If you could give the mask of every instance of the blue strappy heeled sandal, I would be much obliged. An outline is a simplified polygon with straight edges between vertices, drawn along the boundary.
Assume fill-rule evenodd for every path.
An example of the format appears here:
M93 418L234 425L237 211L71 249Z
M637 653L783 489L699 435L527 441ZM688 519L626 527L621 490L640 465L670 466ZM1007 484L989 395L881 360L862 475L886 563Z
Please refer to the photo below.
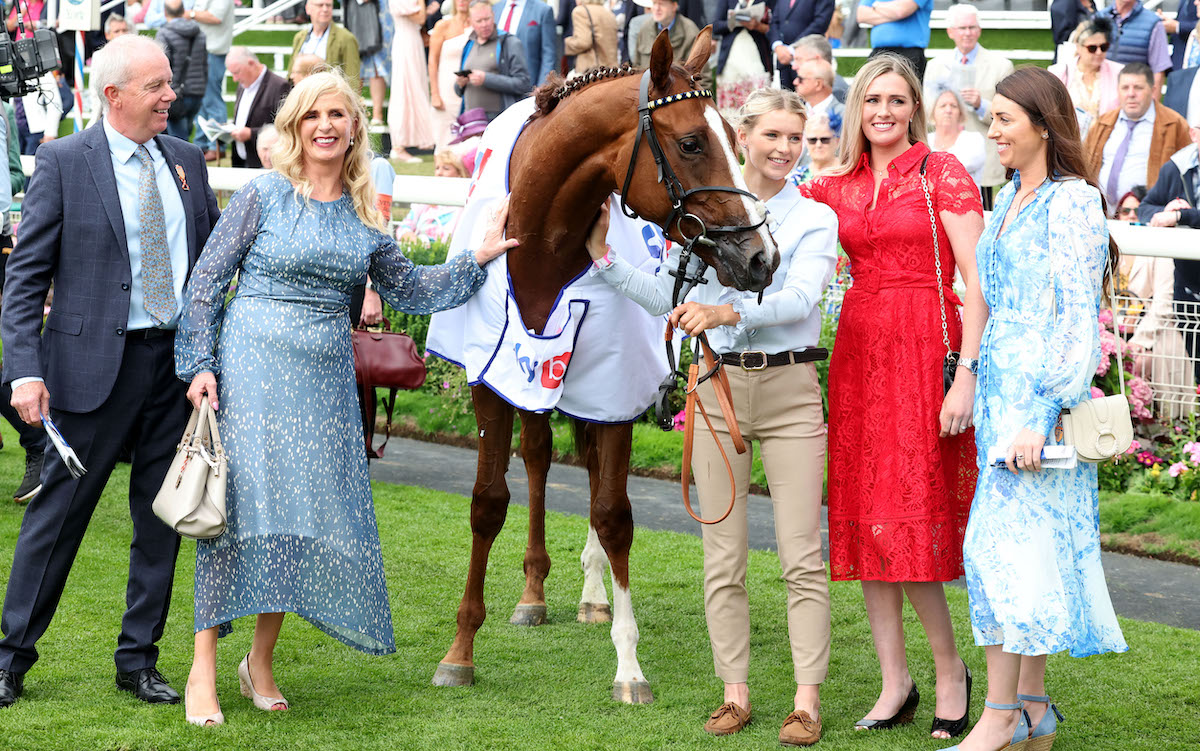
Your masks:
M993 702L985 699L985 706L992 709L1008 711L1019 710L1018 723L1010 743L997 751L1031 751L1029 735L1030 731L1030 720L1020 701L1010 704L1002 704ZM960 747L956 745L941 751L958 751Z
M1051 701L1049 696L1041 696L1018 694L1018 698L1024 702L1047 703L1047 711L1031 734L1025 751L1050 751L1055 739L1057 724L1066 719Z

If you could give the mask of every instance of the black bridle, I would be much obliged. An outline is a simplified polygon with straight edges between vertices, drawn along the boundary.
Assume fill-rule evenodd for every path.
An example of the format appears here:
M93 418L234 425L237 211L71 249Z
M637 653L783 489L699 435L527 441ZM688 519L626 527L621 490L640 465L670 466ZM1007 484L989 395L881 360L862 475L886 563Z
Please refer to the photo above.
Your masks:
M673 296L673 307L687 295L684 286L706 283L701 274L694 277L686 276L688 261L696 243L716 247L715 242L708 236L714 234L747 232L756 230L766 222L766 214L755 224L707 227L701 218L685 210L684 202L700 192L722 192L733 193L748 197L758 204L759 198L750 192L736 187L706 185L685 189L665 155L657 135L651 114L656 108L687 99L714 97L710 89L696 89L669 95L653 100L649 100L650 70L642 74L639 87L638 124L633 150L621 192L621 210L628 218L640 218L636 211L627 205L627 201L642 141L646 141L655 163L658 182L664 185L673 208L663 227L668 233L674 222L680 236L684 241L678 269L669 273L677 278ZM690 237L685 230L685 220L694 223L698 231Z
M757 203L760 199L750 192L736 187L704 185L686 190L665 156L653 124L652 113L658 107L693 98L713 98L712 92L707 89L692 90L649 100L650 70L643 73L640 83L638 114L639 123L631 156L621 193L621 210L628 218L640 218L636 211L626 204L643 137L647 143L657 168L657 182L664 184L673 209L663 227L668 233L673 222L684 241L677 268L667 272L676 279L672 297L673 310L697 284L705 284L704 266L693 276L686 272L696 243L717 247L710 234L750 232L759 229L766 221L766 214L755 224L707 227L701 218L685 210L683 204L689 198L701 192L728 192L748 197ZM666 347L670 372L660 385L656 408L656 421L663 431L673 430L674 425L669 406L669 395L678 387L676 363L669 328ZM722 365L719 357L713 368L698 379L697 386L714 375ZM690 237L684 230L684 222L695 222L698 232ZM702 332L698 337L706 339Z

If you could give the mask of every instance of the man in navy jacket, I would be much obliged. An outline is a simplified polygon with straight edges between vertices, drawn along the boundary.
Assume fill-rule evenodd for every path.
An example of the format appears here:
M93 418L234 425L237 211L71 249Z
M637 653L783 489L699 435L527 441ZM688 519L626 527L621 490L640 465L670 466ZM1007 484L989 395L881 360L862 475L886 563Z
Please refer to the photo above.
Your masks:
M169 62L157 44L146 36L124 35L107 44L93 56L92 83L102 96L103 120L82 132L43 144L26 194L19 241L8 262L0 329L4 348L3 383L13 385L12 404L26 423L37 425L49 414L88 472L76 479L55 454L44 463L42 492L27 506L14 552L0 627L0 708L14 703L22 692L24 675L39 657L35 645L51 622L85 530L125 442L133 441L129 502L133 531L125 609L115 654L117 687L149 703L178 703L179 697L156 668L158 646L168 614L179 536L156 517L151 506L172 460L190 411L184 383L175 377L173 335L184 305L183 286L219 214L199 147L164 135L173 94ZM43 328L43 304L52 282L56 294Z
M824 35L829 26L835 5L834 0L775 0L768 35L770 46L776 61L776 68L780 71L780 83L785 89L794 90L794 73L791 66L793 54L790 46L803 37L812 34Z

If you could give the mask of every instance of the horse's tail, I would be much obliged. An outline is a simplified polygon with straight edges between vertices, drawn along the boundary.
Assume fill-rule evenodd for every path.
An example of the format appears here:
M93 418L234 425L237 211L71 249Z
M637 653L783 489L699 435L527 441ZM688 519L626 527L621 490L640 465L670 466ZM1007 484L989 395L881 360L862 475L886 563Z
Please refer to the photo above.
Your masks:
M587 422L577 418L572 418L572 423L575 453L584 464L588 466L595 448L595 432Z

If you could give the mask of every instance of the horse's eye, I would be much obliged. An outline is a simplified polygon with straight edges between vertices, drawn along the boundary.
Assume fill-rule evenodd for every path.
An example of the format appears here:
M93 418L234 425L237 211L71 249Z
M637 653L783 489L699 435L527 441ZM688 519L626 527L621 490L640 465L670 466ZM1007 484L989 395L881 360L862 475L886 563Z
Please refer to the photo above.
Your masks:
M688 138L679 142L679 149L685 154L693 155L700 154L703 150L699 140L692 138Z

